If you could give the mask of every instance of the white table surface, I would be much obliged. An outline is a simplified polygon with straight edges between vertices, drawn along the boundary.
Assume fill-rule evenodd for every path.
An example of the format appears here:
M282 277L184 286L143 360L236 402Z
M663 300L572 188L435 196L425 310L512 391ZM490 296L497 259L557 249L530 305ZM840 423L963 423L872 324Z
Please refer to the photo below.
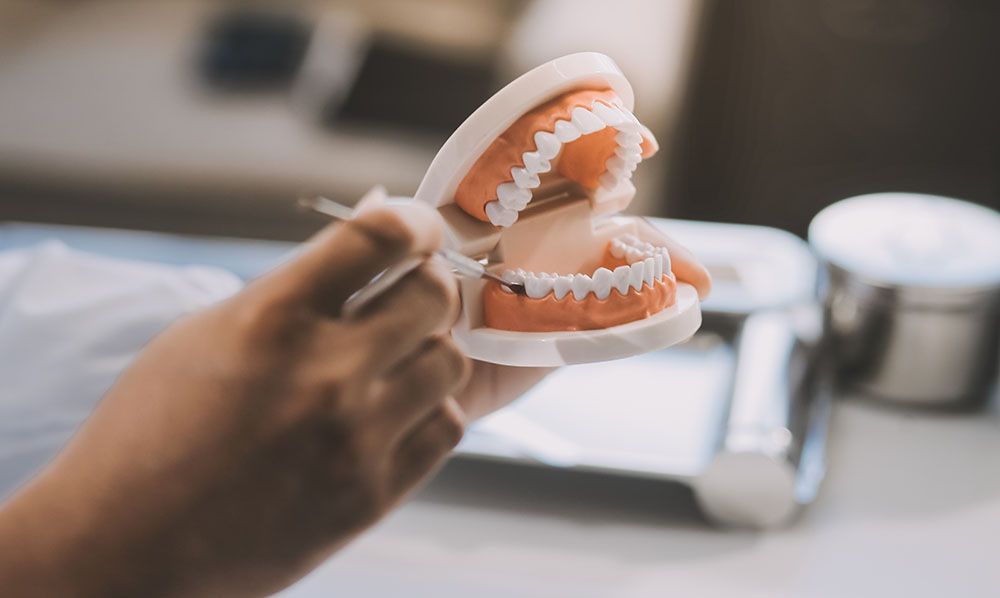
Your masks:
M985 413L952 415L885 408L853 399L837 403L832 420L828 475L817 502L806 509L800 519L782 531L758 532L713 529L694 513L683 490L654 483L461 462L449 467L425 490L366 535L281 596L285 598L332 596L608 596L625 597L666 596L932 596L997 597L1000 585L1000 413L995 407Z

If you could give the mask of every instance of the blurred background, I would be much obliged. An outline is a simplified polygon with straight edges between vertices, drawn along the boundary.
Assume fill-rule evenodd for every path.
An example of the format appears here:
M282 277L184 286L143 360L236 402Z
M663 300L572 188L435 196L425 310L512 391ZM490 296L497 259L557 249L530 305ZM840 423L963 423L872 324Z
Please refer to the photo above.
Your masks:
M657 135L664 150L637 172L638 198L631 211L673 217L773 225L803 236L810 216L837 198L886 189L940 193L998 206L999 83L991 63L1000 46L995 30L1000 10L994 3L935 0L762 0L751 2L700 0L597 2L506 0L370 0L270 2L215 1L3 0L0 11L0 218L297 240L319 225L316 219L294 213L289 200L302 193L321 193L348 203L378 181L400 196L412 193L442 140L485 98L516 75L551 58L574 51L595 50L614 56L637 90L637 114Z
M248 278L278 262L327 219L296 209L296 197L319 194L349 205L378 182L395 195L411 196L446 137L491 94L524 71L564 54L592 49L613 56L636 90L635 114L656 134L662 150L637 169L632 213L674 218L656 223L694 250L716 279L700 332L685 345L624 360L562 369L520 402L470 429L456 459L419 495L286 596L479 596L735 596L993 596L1000 584L994 549L1000 510L1000 414L995 398L1000 338L1000 220L995 212L945 203L898 227L892 202L924 199L891 197L875 231L868 211L832 222L825 249L802 241L816 212L845 197L887 190L940 194L1000 209L1000 35L1000 3L983 0L298 0L0 0L0 250L23 249L24 276L0 267L0 386L0 498L54 455L142 344L181 314L234 292ZM922 405L888 409L856 386L834 384L825 360L850 353L854 376ZM887 236L897 261L874 282L860 266L846 275L834 264L837 252L866 260ZM48 299L97 297L90 312ZM842 275L818 295L817 272ZM132 267L93 254L169 265ZM64 319L46 317L39 305L65 309ZM81 321L102 334L66 333ZM20 316L35 328L9 325ZM859 250L860 229L872 233Z

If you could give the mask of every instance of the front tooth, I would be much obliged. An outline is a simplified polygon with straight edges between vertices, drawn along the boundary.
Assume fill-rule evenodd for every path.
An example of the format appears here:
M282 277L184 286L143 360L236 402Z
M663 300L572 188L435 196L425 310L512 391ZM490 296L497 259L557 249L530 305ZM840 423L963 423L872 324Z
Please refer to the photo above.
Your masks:
M638 133L642 132L643 126L634 115L629 110L622 108L622 112L625 117L625 121L616 128L620 131L624 131Z
M507 182L502 184L497 187L497 194L499 203L505 208L518 211L523 210L530 201L532 197L531 191L518 187L516 184Z
M527 295L532 298L543 298L553 290L553 280L544 274L526 277L525 282L525 290Z
M653 272L655 280L661 280L663 273L663 263L664 265L663 255L657 252L653 255L654 265Z
M630 266L618 266L613 272L613 287L617 289L623 296L627 294L629 286L629 276Z
M619 179L615 177L615 175L609 172L603 172L599 178L599 182L602 188L608 191L612 191L617 187L619 183Z
M651 288L654 282L655 268L655 261L653 257L648 257L643 262L643 281Z
M522 167L513 167L511 170L511 176L513 177L515 184L519 187L527 189L532 189L538 187L540 184L540 180L536 173L530 171Z
M553 281L553 290L556 299L562 299L571 290L572 284L572 276L557 276Z
M551 168L550 162L546 159L542 158L538 152L526 152L522 155L522 159L524 166L528 171L536 173L543 173L548 172Z
M624 162L620 156L612 156L605 162L606 170L612 174L617 178L623 178L627 173Z
M625 120L625 115L615 108L608 105L600 101L595 101L592 107L592 112L597 116L608 126L615 128Z
M639 146L642 142L643 139L641 134L635 132L621 131L615 135L615 140L618 146L627 147Z
M485 211L490 221L496 226L509 227L517 221L518 217L518 212L514 210L502 206L499 201L490 201L485 206Z
M582 274L575 274L572 279L571 287L573 292L574 298L579 301L585 298L588 293L592 290L592 280L589 276Z
M595 296L600 300L606 299L610 293L613 281L613 274L611 270L602 267L596 270L593 275L593 285Z
M629 285L637 291L641 291L644 277L644 272L645 268L643 262L639 261L630 265L629 280Z
M667 274L671 273L672 268L670 255L666 248L661 248L663 261L663 273Z
M641 147L634 145L623 146L619 145L615 147L614 153L624 161L636 162L641 161Z
M576 126L582 134L590 134L605 128L604 122L594 114L585 108L581 107L576 107L572 113L572 124Z
M534 134L534 139L536 147L536 151L542 159L550 160L558 154L562 145L559 139L555 134L544 131L539 131Z
M554 132L559 141L564 144L574 141L581 136L580 130L568 121L560 120L555 123Z

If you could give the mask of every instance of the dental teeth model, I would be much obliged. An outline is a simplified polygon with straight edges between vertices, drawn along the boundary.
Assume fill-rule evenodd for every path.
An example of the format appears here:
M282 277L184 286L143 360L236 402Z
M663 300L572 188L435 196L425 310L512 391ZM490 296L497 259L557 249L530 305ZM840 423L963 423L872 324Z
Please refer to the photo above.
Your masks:
M643 291L643 284L651 289L655 281L661 281L665 272L670 273L670 258L667 250L638 240L634 235L627 234L613 240L608 249L614 258L627 259L628 265L617 266L613 271L605 267L597 268L591 277L583 274L565 275L526 272L522 269L504 271L503 278L508 281L523 284L529 298L540 299L553 292L555 299L563 299L571 290L575 300L581 300L591 293L599 300L606 299L613 289L626 296L630 288L638 292ZM512 292L503 288L508 293Z
M599 186L608 191L614 190L622 181L629 180L643 156L644 139L650 140L647 145L652 145L652 136L628 109L624 108L617 96L610 94L608 98L599 98L592 101L589 107L578 106L572 109L569 120L556 119L552 126L553 131L539 130L533 134L534 149L522 153L520 164L509 169L511 181L500 183L496 189L496 200L488 201L484 206L485 213L490 222L498 226L509 227L517 221L518 213L526 208L533 196L532 190L540 186L540 175L551 171L553 159L559 155L564 145L573 143L582 137L607 129L615 130L613 154L604 161L605 170L598 177Z
M472 358L513 365L556 365L613 359L668 346L690 336L701 323L696 291L689 285L677 282L662 235L644 221L617 215L635 196L631 178L639 163L659 149L653 136L632 113L633 91L615 64L606 55L583 53L560 58L530 71L500 91L468 118L439 151L415 197L438 207L447 225L449 247L486 264L487 269L508 281L523 284L526 295L515 294L499 283L467 279L462 282L463 315L452 334Z

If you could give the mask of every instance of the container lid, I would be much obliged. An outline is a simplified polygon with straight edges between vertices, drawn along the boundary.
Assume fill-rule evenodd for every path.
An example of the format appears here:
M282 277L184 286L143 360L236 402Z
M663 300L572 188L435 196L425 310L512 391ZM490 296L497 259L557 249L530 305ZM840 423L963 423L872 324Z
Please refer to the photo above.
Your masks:
M845 199L822 210L811 222L808 233L809 241L822 259L874 284L922 289L934 292L972 292L989 290L1000 286L1000 213L985 207L951 198L913 193L877 193Z

